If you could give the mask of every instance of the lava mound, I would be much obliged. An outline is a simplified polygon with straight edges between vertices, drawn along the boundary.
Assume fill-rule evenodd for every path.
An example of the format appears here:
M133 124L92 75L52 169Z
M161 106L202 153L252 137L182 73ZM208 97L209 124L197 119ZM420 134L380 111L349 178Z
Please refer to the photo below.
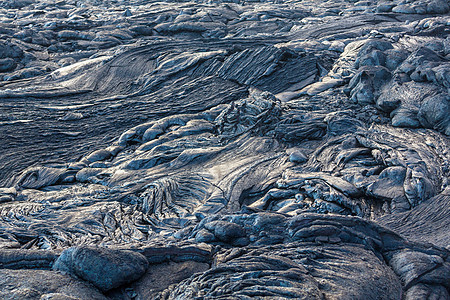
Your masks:
M450 19L449 0L389 1L329 0L221 1L66 0L62 1L0 0L0 274L0 299L10 299L450 299Z

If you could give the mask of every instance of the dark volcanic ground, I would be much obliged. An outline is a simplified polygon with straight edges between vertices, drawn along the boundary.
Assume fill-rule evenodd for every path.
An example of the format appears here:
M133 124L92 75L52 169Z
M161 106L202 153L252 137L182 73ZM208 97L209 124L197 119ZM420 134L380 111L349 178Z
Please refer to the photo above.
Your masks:
M241 2L59 1L7 0L0 2L0 244L0 299L450 299L450 95L450 1L307 1Z

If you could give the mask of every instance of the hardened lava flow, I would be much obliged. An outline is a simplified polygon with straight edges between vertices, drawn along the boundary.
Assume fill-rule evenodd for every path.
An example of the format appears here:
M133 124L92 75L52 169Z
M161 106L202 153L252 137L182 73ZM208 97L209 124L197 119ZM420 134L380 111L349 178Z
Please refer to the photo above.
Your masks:
M384 299L401 300L450 299L450 16L449 0L319 1L315 0L229 1L60 0L0 0L0 295L2 299Z

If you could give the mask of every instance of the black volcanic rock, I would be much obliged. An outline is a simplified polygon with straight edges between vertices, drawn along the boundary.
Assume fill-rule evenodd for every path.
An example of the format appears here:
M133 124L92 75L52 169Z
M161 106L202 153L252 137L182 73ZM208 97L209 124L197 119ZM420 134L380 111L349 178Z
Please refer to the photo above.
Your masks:
M0 57L1 59L10 58L21 58L23 55L24 54L22 50L16 45L10 42L6 42L2 41L0 44Z
M66 300L77 299L89 300L87 299L103 300L107 299L104 295L95 288L84 282L55 272L44 270L16 270L0 269L0 283L3 287L0 292L0 297L3 299L58 299Z
M11 58L7 58L3 59L0 59L0 72L5 72L12 71L16 66L16 62Z
M0 3L0 299L234 299L450 299L449 191L450 185L449 0L393 1L196 1L84 0L44 1L18 0Z
M129 251L111 250L103 248L83 247L74 247L64 250L55 262L53 266L54 270L62 271L69 274L74 275L93 284L102 291L107 291L138 279L144 274L148 266L147 259L141 254Z

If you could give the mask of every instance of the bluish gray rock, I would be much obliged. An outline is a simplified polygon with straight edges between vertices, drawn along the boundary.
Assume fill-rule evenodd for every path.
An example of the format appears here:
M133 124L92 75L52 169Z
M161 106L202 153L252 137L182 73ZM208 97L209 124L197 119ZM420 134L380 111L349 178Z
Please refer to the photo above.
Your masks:
M145 272L148 266L148 262L144 255L135 252L122 250L113 250L105 248L80 246L82 247L72 247L62 252L60 256L53 265L53 269L67 273L78 277L91 283L102 291L108 291L124 284L132 282L140 278Z
M8 72L14 70L17 64L16 63L12 58L6 58L4 59L0 59L0 73L3 72Z
M418 114L418 118L422 126L434 129L443 133L450 136L450 95L445 93L436 96L427 98L420 107Z

